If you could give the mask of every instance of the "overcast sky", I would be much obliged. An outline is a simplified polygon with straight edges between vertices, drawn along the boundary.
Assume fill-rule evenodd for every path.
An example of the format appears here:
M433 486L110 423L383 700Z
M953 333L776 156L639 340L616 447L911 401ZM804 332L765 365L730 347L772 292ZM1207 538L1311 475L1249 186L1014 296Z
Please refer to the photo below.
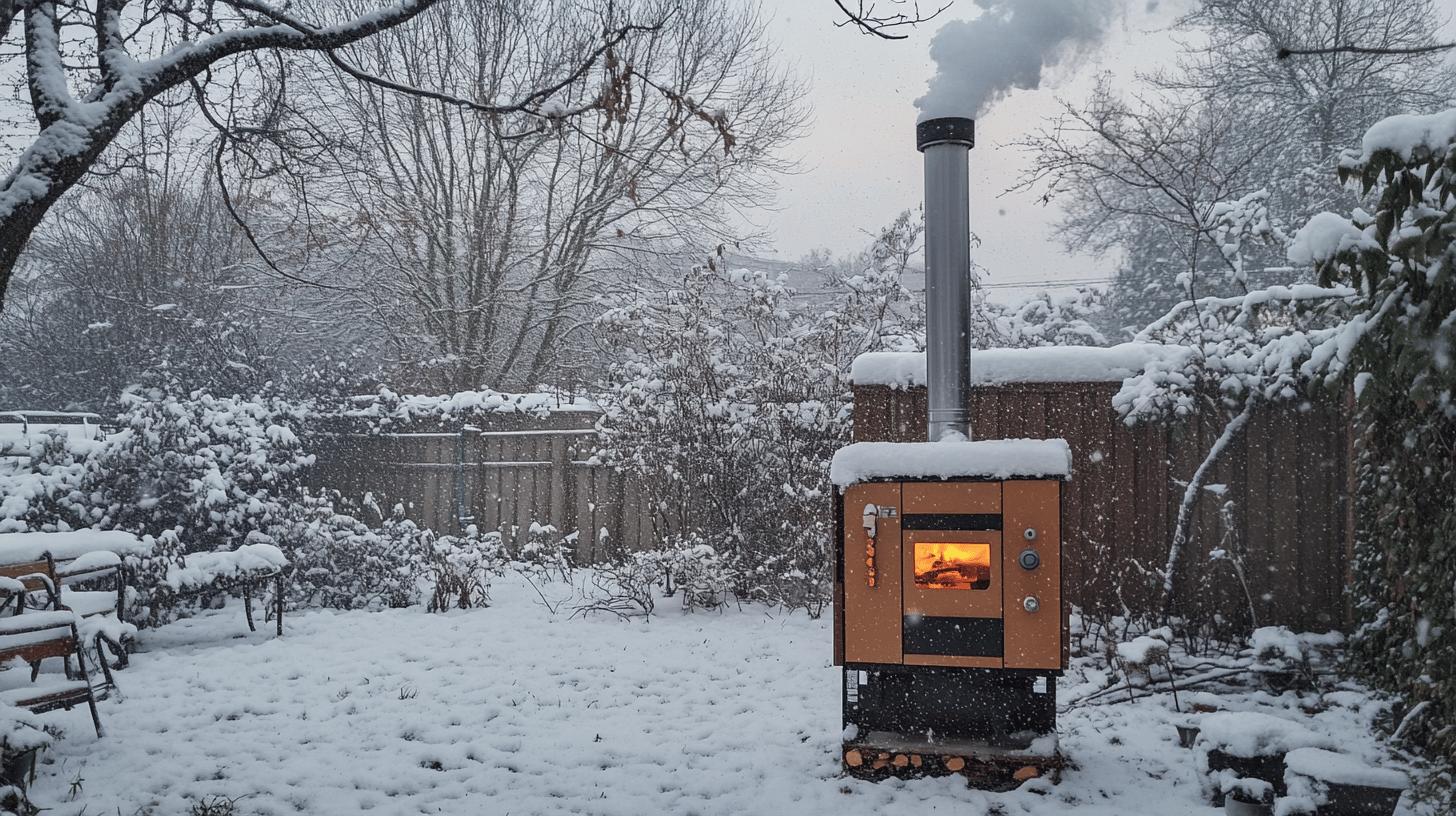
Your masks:
M773 256L793 260L814 247L826 247L842 253L861 249L868 241L863 232L884 225L903 209L918 206L922 197L922 167L914 146L915 98L922 94L933 69L928 47L935 30L947 20L974 17L980 8L971 0L956 0L942 16L917 29L907 29L908 40L887 41L835 26L837 12L831 0L788 0L763 6L771 19L770 30L788 58L810 82L814 110L809 133L792 150L802 162L803 173L784 180L778 210L759 216L774 238ZM1084 99L1098 71L1110 70L1123 77L1171 60L1178 49L1166 29L1183 0L1130 0L1130 8L1099 49L1080 64L1054 71L1039 91L1016 91L977 122L977 146L972 152L972 227L983 242L973 255L988 271L987 282L997 287L1073 278L1104 280L1115 271L1116 259L1065 255L1054 233L1055 211L1036 202L1034 194L1000 194L1014 182L1026 164L1022 155L1007 144L1057 111L1057 98Z

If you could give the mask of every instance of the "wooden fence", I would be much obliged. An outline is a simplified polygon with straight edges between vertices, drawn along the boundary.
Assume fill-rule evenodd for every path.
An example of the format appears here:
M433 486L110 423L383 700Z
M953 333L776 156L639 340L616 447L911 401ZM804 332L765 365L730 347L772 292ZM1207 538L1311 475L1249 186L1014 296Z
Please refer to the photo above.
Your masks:
M514 537L535 522L578 534L577 559L590 564L608 552L655 547L649 503L639 482L588 461L598 414L572 410L540 418L507 414L470 428L414 425L394 433L372 433L342 425L309 442L318 457L309 482L357 497L368 491L385 510L402 502L411 518L438 531L459 531L466 523ZM1328 629L1348 621L1343 592L1348 577L1352 520L1349 425L1344 405L1305 403L1259 413L1221 462L1201 500L1179 570L1180 611L1308 629ZM973 431L977 439L1065 437L1074 453L1074 475L1063 496L1064 588L1072 602L1100 613L1147 613L1158 608L1161 578L1184 485L1221 429L1206 421L1126 427L1110 405L1119 382L1056 382L977 386L971 396ZM925 435L925 388L856 385L855 440L916 441ZM1240 583L1232 559L1209 560L1215 549L1240 554L1245 581Z
M317 460L308 477L310 486L331 488L355 499L369 493L385 512L402 503L409 518L438 532L458 532L471 523L483 531L500 530L508 542L526 534L532 523L555 526L562 534L576 533L576 558L584 564L599 560L612 548L641 549L653 546L650 514L640 512L642 490L635 480L588 461L595 441L595 413L574 410L541 418L507 415L485 422L472 418L471 426L416 423L396 432L373 433L342 423L309 441Z
M1222 615L1240 623L1253 615L1259 625L1278 624L1316 631L1340 626L1348 620L1343 593L1349 572L1352 520L1349 421L1343 405L1305 403L1259 413L1217 466L1209 488L1199 500L1191 540L1183 552L1176 591L1182 612ZM975 386L971 398L972 429L976 439L1065 437L1074 453L1074 472L1063 499L1064 587L1073 603L1101 613L1145 613L1159 608L1161 579L1184 486L1221 430L1208 420L1126 427L1110 405L1119 382L1066 383L1062 382ZM916 441L925 439L926 389L867 385L855 387L855 439L866 441ZM1248 598L1230 559L1210 559L1216 549L1242 555Z

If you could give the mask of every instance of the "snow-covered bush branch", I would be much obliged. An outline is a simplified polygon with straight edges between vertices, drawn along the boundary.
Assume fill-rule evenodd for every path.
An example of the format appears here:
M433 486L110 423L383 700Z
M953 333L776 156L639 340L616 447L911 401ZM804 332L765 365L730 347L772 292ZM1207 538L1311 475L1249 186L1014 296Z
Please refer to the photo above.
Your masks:
M664 548L683 542L700 555L711 550L720 560L708 571L732 573L734 592L740 597L806 608L817 615L826 600L832 531L827 463L834 450L849 439L851 398L847 376L851 360L863 351L912 348L921 331L916 299L900 280L920 235L919 221L907 213L885 230L860 262L832 278L833 301L805 304L780 276L747 270L725 270L716 263L684 273L677 289L611 298L597 324L605 340L616 348L616 361L608 370L600 458L636 475L647 484L657 538Z

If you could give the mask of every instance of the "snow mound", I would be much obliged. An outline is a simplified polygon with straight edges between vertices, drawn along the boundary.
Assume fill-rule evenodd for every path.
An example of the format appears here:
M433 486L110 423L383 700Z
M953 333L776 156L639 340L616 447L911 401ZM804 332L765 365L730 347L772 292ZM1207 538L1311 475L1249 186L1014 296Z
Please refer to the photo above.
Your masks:
M1408 162L1417 150L1423 148L1434 153L1444 149L1456 140L1456 108L1426 115L1406 114L1390 116L1377 122L1368 129L1362 139L1362 153L1356 161L1362 163L1370 160L1375 153L1385 150L1394 152Z
M1321 212L1311 217L1308 222L1297 231L1287 252L1288 259L1291 263L1302 266L1322 264L1349 248L1369 245L1378 248L1378 244L1366 239L1362 230L1345 217L1331 212Z
M1199 722L1200 732L1198 738L1199 746L1206 749L1215 749L1237 757L1250 758L1280 754L1305 747L1330 748L1334 747L1331 739L1296 722L1271 715L1248 711L1242 712L1216 712L1203 717Z
M1019 349L1007 348L972 350L969 362L972 385L991 386L1012 383L1055 382L1117 382L1139 374L1150 361L1176 362L1188 357L1190 351L1185 348L1154 343L1124 343L1109 347L1085 346L1045 346ZM880 352L861 355L851 365L851 380L856 385L885 385L899 389L926 385L925 353Z
M1135 638L1130 641L1116 644L1117 657L1125 663L1140 666L1147 666L1167 659L1172 632L1165 628Z
M11 563L40 560L48 553L55 559L66 560L80 557L88 553L106 551L122 556L146 556L152 552L152 543L127 532L111 530L84 529L67 532L21 532L0 534L0 562Z
M1324 634L1306 633L1297 634L1284 626L1266 626L1255 630L1249 638L1250 647L1257 659L1264 662L1285 661L1300 662L1311 658L1323 649L1333 649L1343 644L1344 636L1336 630Z
M1285 757L1286 775L1299 775L1329 783L1396 789L1405 789L1408 784L1407 776L1398 770L1373 767L1354 756L1314 747L1305 747L1289 751Z
M97 550L83 554L67 565L64 570L58 570L64 575L70 575L101 571L122 566L122 557L112 550Z
M1021 477L1065 477L1071 474L1071 455L1069 445L1062 439L1037 440L1017 439L1009 440L917 442L907 443L881 442L859 442L840 449L834 455L830 471L831 481L838 487L880 479L956 478L963 477L1002 479Z

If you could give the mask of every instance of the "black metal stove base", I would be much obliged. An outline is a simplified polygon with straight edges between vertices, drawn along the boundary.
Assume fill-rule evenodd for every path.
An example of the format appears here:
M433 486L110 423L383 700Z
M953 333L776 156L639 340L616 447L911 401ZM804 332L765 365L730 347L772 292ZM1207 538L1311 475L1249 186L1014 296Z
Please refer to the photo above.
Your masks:
M871 664L845 664L842 679L843 720L846 727L854 726L854 733L889 732L909 736L945 740L971 739L1014 747L1036 735L1056 732L1055 673L1041 672Z

